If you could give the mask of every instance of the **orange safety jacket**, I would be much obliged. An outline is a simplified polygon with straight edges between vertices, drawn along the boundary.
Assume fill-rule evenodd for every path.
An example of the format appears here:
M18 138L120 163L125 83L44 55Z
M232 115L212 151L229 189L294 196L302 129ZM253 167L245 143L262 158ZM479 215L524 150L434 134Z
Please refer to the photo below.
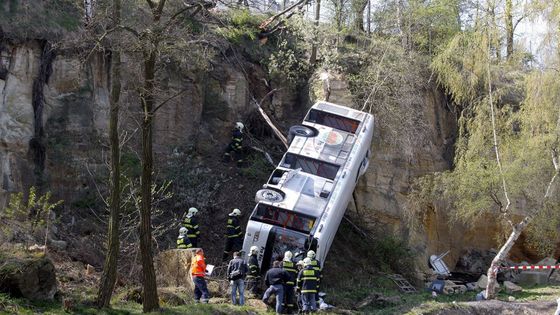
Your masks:
M191 266L191 273L193 277L204 277L205 275L206 265L205 260L203 255L199 254L197 254L192 261Z

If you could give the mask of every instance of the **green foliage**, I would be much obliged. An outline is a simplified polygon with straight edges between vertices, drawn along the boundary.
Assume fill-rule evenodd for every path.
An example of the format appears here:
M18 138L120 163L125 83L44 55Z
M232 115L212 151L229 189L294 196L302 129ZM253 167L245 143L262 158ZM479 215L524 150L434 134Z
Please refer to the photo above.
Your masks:
M528 230L528 240L542 253L550 252L558 239L559 215L557 185L550 186L550 198L544 198L549 182L555 173L551 158L559 149L560 85L553 70L528 72L522 58L511 58L508 63L498 63L490 57L493 45L484 32L466 32L456 36L442 53L434 59L432 66L438 77L439 81L462 107L459 134L456 144L455 164L453 171L433 175L417 180L410 198L411 216L421 213L432 202L447 202L449 218L467 223L474 223L486 212L501 218L507 203L504 190L504 181L511 204L511 211L518 214L534 216L534 223ZM491 105L495 113L495 129L503 172L499 171L494 143L491 115ZM489 94L488 83L492 85L492 95Z
M370 38L366 48L356 44L348 44L338 51L325 47L325 62L322 66L329 72L346 74L355 104L360 104L359 109L375 114L378 125L382 145L399 148L405 158L411 157L414 151L419 149L418 143L424 143L429 129L424 114L426 101L423 93L418 93L429 88L428 83L430 75L426 70L428 58L412 53L407 53L397 41L380 38Z
M463 32L456 35L442 51L434 59L432 63L432 68L436 73L438 81L452 96L457 103L469 102L478 96L480 90L485 90L485 85L487 78L487 67L489 62L488 49L488 37L482 32Z
M61 205L64 201L51 202L51 191L39 196L35 187L31 187L26 200L22 192L11 194L9 204L0 215L0 221L3 221L2 234L7 235L22 230L26 233L33 234L37 228L48 226L50 219L50 213L57 207ZM45 234L45 241L47 236Z
M23 221L28 220L33 231L37 226L45 226L49 213L64 202L62 200L52 203L50 199L52 195L50 191L38 197L36 187L31 187L26 201L22 192L13 194L10 197L10 201L4 212L0 216L0 218L5 219Z
M425 53L437 54L443 48L444 48L454 35L460 31L460 26L459 7L461 0L437 0L431 1L415 0L409 2L409 7L405 14L410 21L412 34L410 35L416 49Z
M274 79L292 83L299 83L302 78L309 70L309 66L301 51L298 51L297 47L292 46L290 47L288 39L282 37L271 54L267 63L268 72L271 78Z
M234 44L241 44L247 40L251 41L256 40L259 31L258 26L263 16L255 15L248 10L236 9L228 11L229 23L217 29L217 32Z

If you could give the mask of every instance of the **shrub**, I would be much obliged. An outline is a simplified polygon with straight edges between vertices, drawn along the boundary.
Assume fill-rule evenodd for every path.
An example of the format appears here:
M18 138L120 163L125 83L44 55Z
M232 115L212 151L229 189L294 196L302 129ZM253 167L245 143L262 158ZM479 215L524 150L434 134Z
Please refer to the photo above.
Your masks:
M0 213L0 220L3 223L0 231L5 235L15 234L19 232L27 233L33 235L37 229L43 227L45 228L44 243L46 247L49 229L51 213L55 208L64 202L61 200L51 203L51 192L47 192L42 195L38 195L36 187L31 187L25 200L23 192L15 193L10 196L10 201L3 213Z

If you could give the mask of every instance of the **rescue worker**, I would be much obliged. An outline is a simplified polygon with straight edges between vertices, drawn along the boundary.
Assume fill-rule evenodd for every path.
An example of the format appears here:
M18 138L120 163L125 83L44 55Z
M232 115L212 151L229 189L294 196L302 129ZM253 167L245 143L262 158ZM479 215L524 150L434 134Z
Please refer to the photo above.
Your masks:
M240 122L236 122L234 129L232 131L232 139L225 151L224 156L224 162L228 162L232 160L232 154L234 154L236 163L237 161L237 166L242 166L244 161L243 158L243 149L242 145L243 139L243 133L244 125Z
M198 209L192 207L188 209L188 212L183 221L183 226L187 228L189 232L187 235L193 247L198 247L198 238L200 234L197 216L198 210Z
M176 242L177 244L177 248L179 249L183 249L192 248L192 244L190 242L188 237L187 236L188 232L187 228L183 227L181 227L179 231L179 235Z
M320 272L315 269L312 264L312 260L308 257L303 260L304 264L304 268L300 271L297 277L297 287L299 292L301 296L302 304L302 309L303 313L315 312L317 309L317 303L316 303L320 280Z
M319 262L316 258L315 260L316 254L313 250L309 250L307 253L307 258L310 258L313 269L317 271L321 274L322 274L322 270L320 260ZM319 297L317 293L316 298L317 306L319 303Z
M240 209L234 209L228 216L227 224L226 229L226 244L222 260L224 263L230 257L233 251L237 251L241 249L242 245L242 233L238 216L242 215Z
M209 292L207 288L207 284L205 279L206 265L204 255L204 251L200 248L196 249L196 254L192 261L191 266L191 274L194 285L194 294L195 304L200 302L204 303L208 303L209 299Z
M236 251L233 255L234 258L229 262L227 272L231 287L231 296L233 305L237 305L244 306L244 281L246 276L248 272L248 268L246 263L241 257L240 253ZM239 304L237 302L237 291L239 291Z
M313 250L309 250L307 253L307 258L310 258L311 262L311 264L315 270L321 272L322 268L321 269L321 264L316 258L315 260L316 255L314 251Z
M296 292L296 300L298 308L301 314L303 307L301 296L301 293L300 295L299 290L297 287L297 276L296 277L296 288L295 286ZM304 262L303 260L299 260L296 264L297 270L297 274L304 268Z
M260 268L258 262L258 254L259 250L257 246L251 246L250 250L248 262L248 268L249 270L246 278L247 282L247 289L251 292L256 295L258 294L258 288L260 283L261 273Z
M283 308L285 312L291 313L294 309L294 291L295 283L297 276L297 272L296 267L292 260L293 255L291 251L286 251L282 263L282 268L288 273L289 277L284 287L284 297Z
M282 304L284 296L284 285L290 278L289 274L281 268L281 262L277 261L273 261L273 268L268 270L265 276L265 285L268 287L263 296L262 301L267 305L269 297L273 294L277 295L276 296L276 301L275 308L276 314L281 314L283 309Z

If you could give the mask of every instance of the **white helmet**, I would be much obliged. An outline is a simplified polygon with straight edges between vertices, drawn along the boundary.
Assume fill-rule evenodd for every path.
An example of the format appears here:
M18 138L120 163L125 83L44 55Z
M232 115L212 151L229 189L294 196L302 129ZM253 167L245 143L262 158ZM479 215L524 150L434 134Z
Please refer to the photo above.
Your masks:
M231 216L237 216L241 215L241 211L240 210L236 208L236 209L233 210L232 213L228 214Z
M194 207L192 207L188 209L188 215L191 216L196 215L198 211L198 209Z
M314 251L313 250L309 250L307 253L307 257L311 259L313 259L315 256L316 255Z
M244 127L244 124L240 122L236 122L235 127L237 129L240 131L243 131Z
M259 253L258 252L259 250L257 246L252 246L250 249L250 255L253 254Z
M304 266L312 265L311 264L311 258L307 257L308 258L303 259L303 262Z
M293 256L293 255L291 251L286 251L284 255L284 260L287 261L291 261L291 260Z
M181 227L179 231L179 236L183 237L184 236L186 235L188 231L186 227Z

